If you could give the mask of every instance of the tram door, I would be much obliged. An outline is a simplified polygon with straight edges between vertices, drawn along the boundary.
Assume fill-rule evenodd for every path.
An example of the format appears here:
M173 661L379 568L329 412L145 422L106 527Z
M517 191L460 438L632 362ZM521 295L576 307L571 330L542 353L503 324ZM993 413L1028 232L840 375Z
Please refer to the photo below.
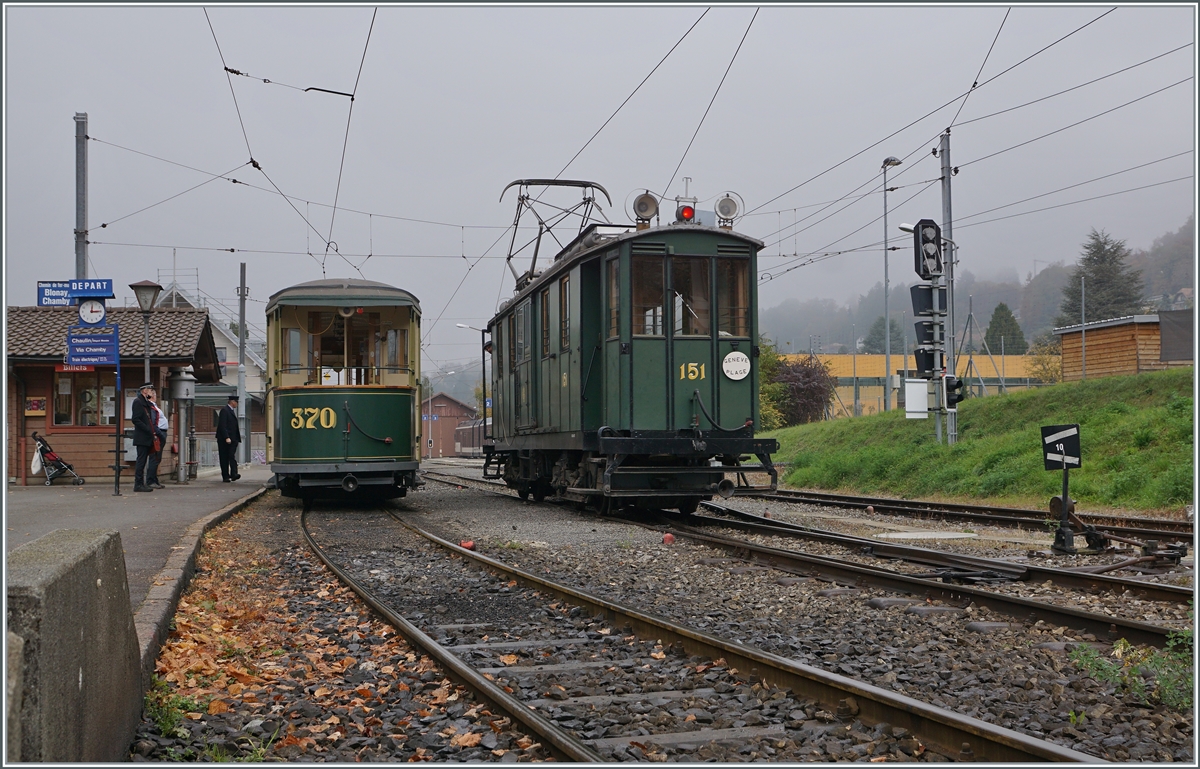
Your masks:
M515 333L515 362L514 367L516 392L515 405L517 428L536 427L536 415L532 406L534 398L531 370L534 341L532 331L532 307L530 299L526 299L514 311Z

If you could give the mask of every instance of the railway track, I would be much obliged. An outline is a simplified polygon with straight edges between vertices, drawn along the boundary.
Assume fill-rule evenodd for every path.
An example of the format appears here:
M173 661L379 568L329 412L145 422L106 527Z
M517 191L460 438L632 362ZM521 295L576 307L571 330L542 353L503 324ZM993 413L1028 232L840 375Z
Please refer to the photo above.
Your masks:
M927 604L932 601L940 602L940 606L924 607L922 611L962 613L964 608L972 604L1032 625L1040 620L1056 626L1066 627L1112 641L1122 637L1132 643L1164 647L1173 629L1124 618L1094 613L969 586L951 584L919 576L914 576L871 565L755 544L744 539L710 534L692 526L675 525L668 529L673 535L686 537L753 562L765 564L775 569L809 578L815 577L842 587L848 595L869 588L902 594L911 598L883 599L880 605ZM785 530L761 526L755 533L779 536Z
M407 577L389 582L386 590L372 582L371 558L380 542L350 544L339 540L336 528L314 534L304 516L305 539L326 564L413 643L443 664L451 675L532 733L558 757L574 761L631 760L667 748L675 755L704 757L712 745L745 759L801 760L801 748L816 741L865 738L867 757L881 748L904 752L906 760L1063 761L1094 763L1095 757L874 686L690 628L472 552L392 516L398 521L387 537L403 541L406 558L396 558L395 566L408 568ZM430 607L414 600L408 592L426 579L438 582L426 602L454 603L459 610L487 615L485 622L438 626L429 619L445 606ZM756 723L723 717L726 711L738 712L749 697L761 700ZM598 710L605 714L599 723L587 715Z
M757 498L829 506L864 509L870 505L876 513L919 518L937 518L968 521L980 524L1042 530L1046 528L1045 521L1053 516L1045 511L954 503L936 503L809 491L779 490L774 493L745 495ZM1191 522L1161 519L1126 517L1101 514L1076 513L1084 523L1121 536L1158 539L1168 535L1176 535L1190 540L1195 532Z
M943 571L928 577L946 582L997 582L1004 581L1047 582L1067 588L1093 593L1106 592L1129 595L1140 599L1176 603L1186 603L1195 597L1191 588L1128 579L1101 574L944 552L938 550L831 532L775 519L769 519L715 503L703 503L702 507L725 517L693 516L685 517L666 514L676 521L695 526L724 526L762 535L797 538L839 545L883 558L894 558L933 566Z

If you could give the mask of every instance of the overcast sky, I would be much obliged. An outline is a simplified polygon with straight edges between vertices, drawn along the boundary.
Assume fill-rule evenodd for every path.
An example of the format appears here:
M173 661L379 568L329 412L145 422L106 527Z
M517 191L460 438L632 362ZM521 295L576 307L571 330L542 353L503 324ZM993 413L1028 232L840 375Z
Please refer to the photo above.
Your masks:
M1141 248L1182 225L1195 208L1195 6L762 6L619 7L379 7L371 29L374 6L324 8L208 6L183 7L5 6L5 290L8 305L33 305L36 281L74 278L75 112L89 114L89 277L113 278L121 305L131 282L197 268L203 293L233 305L240 261L247 263L251 322L261 327L266 298L286 286L323 277L364 277L408 288L423 301L428 366L474 358L479 336L454 324L483 325L514 284L504 265L516 195L499 193L513 179L556 176L596 181L614 197L609 219L627 223L629 200L646 189L674 198L688 188L705 210L721 192L736 191L750 210L735 229L763 240L761 304L825 296L841 303L883 280L881 162L890 155L904 162L889 171L888 211L892 282L913 282L912 256L898 223L942 217L937 136L951 124L954 232L963 267L981 277L1025 275L1054 261L1074 262L1091 227ZM565 171L564 167L627 98L623 108ZM546 199L570 206L579 192L562 189ZM347 136L349 98L304 88L356 93ZM789 266L832 251L846 251L784 273ZM254 77L226 76L223 65Z

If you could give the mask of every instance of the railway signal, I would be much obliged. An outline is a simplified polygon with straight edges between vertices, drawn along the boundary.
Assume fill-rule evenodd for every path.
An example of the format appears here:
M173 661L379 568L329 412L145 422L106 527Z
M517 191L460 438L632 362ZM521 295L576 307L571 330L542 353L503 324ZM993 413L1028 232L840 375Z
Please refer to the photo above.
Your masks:
M930 219L921 219L914 228L915 270L923 279L930 280L943 275L943 259L941 229L937 223Z
M966 397L963 391L964 381L954 376L947 375L945 378L944 388L946 393L946 402L947 408L952 409Z

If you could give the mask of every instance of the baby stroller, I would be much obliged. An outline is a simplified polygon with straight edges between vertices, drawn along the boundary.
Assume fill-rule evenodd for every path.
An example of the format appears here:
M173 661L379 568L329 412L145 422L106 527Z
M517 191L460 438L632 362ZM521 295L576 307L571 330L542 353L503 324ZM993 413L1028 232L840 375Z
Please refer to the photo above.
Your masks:
M32 436L36 444L36 453L34 457L33 471L36 475L40 470L44 470L46 477L45 485L50 486L55 478L68 473L74 478L72 484L78 486L84 485L85 479L74 472L73 466L60 458L52 449L45 439L34 432Z

